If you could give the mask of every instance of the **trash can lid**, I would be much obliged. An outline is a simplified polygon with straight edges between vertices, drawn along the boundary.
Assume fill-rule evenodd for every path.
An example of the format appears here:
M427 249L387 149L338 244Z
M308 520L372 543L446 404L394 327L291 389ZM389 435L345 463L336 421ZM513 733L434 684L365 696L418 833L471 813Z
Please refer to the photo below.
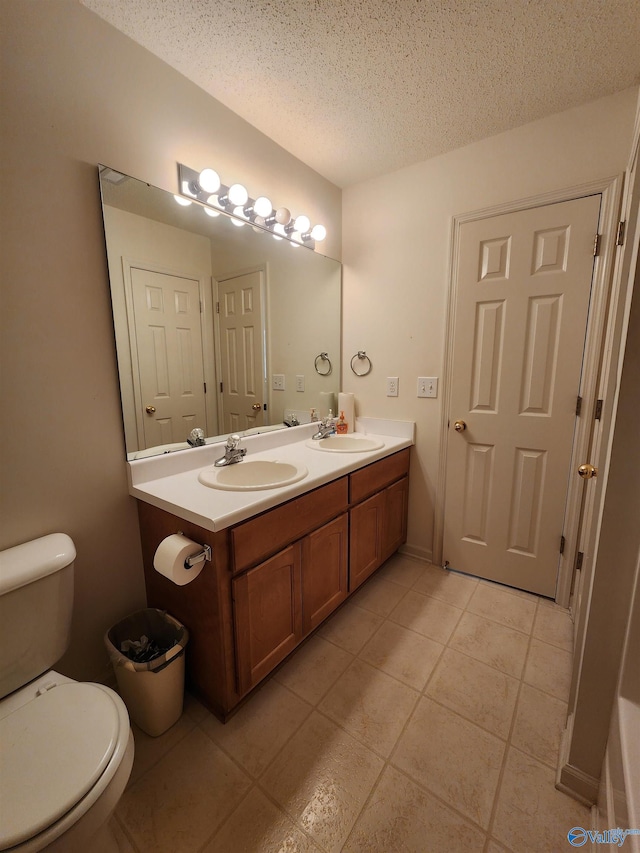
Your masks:
M94 786L109 763L117 745L120 725L118 710L114 698L95 684L71 682L58 685L41 694L0 720L0 848L4 850L27 840L48 828L79 802Z

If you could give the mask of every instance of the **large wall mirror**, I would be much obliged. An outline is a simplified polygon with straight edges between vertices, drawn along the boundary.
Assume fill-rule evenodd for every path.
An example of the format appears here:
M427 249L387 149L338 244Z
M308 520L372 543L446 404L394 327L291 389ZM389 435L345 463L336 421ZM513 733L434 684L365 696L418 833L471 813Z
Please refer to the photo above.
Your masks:
M336 405L340 374L341 295L341 263L227 215L211 216L211 210L196 202L187 207L179 205L172 194L102 165L99 169L127 455L129 459L186 448L191 429L201 428L209 441L234 432L249 433L308 421L312 408L322 417Z

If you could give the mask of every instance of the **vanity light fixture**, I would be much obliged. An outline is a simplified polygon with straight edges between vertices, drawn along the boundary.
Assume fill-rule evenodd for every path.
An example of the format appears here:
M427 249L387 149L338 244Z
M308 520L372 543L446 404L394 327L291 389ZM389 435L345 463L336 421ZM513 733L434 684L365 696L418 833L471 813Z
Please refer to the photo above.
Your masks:
M238 183L227 185L223 184L218 173L213 168L206 168L199 172L179 163L178 167L179 179L179 194L174 196L177 202L186 206L193 200L202 202L206 214L216 217L221 211L231 215L233 224L239 227L249 223L254 226L254 230L271 232L275 239L287 238L294 247L301 245L314 249L315 243L324 240L326 236L326 228L321 225L315 225L312 229L310 219L304 215L293 216L287 207L274 208L270 200L266 196L251 197L245 187Z

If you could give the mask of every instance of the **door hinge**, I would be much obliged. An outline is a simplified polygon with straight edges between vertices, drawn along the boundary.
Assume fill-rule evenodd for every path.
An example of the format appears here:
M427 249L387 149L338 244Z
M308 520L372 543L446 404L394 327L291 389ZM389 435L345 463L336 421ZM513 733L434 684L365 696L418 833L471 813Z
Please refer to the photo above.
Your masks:
M626 225L626 221L620 221L618 227L616 239L616 246L620 246L624 245L625 237Z
M564 535L561 535L560 540L560 554L563 554L565 549L566 541Z
M219 314L220 312L220 305L219 301L217 302L216 303L216 313Z
M598 399L596 402L594 417L595 420L600 420L602 416L603 403L603 399Z
M576 563L575 568L577 570L581 570L583 565L584 553L582 552L578 552L576 559Z
M220 385L220 393L224 392L223 391L223 383L221 380Z
M582 397L578 395L577 399L575 412L576 416L580 416L582 405Z
M203 383L204 390L204 394L208 393L207 392L207 389L206 382Z
M601 240L601 236L598 232L595 236L593 248L593 256L595 257L599 256L600 252Z

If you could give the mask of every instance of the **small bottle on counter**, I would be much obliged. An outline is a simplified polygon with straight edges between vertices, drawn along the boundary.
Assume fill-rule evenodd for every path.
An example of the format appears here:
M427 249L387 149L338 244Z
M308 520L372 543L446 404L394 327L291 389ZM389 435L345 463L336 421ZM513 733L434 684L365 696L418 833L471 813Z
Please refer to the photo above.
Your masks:
M310 411L310 421L313 422L317 422L318 420L318 416L316 412L315 408L312 407Z
M341 411L339 420L336 425L336 430L337 434L346 434L348 431L348 424L345 419L343 410Z

